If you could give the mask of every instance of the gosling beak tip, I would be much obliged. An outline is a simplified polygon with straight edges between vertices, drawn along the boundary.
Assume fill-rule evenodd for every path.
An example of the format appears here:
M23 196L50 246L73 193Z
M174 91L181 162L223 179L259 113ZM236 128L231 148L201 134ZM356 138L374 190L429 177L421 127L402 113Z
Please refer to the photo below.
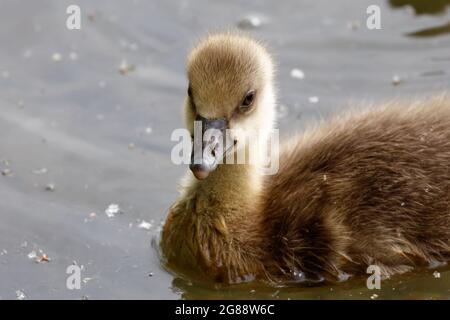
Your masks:
M198 180L203 180L207 178L210 172L210 171L206 169L203 165L192 165L191 164L190 169L194 175Z

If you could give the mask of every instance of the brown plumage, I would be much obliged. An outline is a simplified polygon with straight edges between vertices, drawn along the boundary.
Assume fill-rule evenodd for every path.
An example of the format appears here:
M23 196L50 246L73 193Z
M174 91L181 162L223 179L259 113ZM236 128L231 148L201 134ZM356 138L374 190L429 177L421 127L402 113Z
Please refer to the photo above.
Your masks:
M274 281L337 280L346 274L365 273L368 265L377 264L385 275L404 272L414 267L450 260L450 100L443 96L414 103L389 103L366 111L350 112L292 139L281 146L278 174L260 175L259 164L220 164L203 180L194 180L191 174L186 177L180 199L172 206L163 230L161 243L167 267L188 275L231 283L256 279ZM245 35L220 34L207 37L195 48L188 60L188 74L191 89L185 105L188 128L192 131L192 123L196 116L212 119L225 117L230 129L259 128L264 136L271 130L274 118L275 100L272 79L273 69L271 59L264 47ZM239 113L242 98L249 89L257 92L249 112ZM241 134L233 136L236 141L247 137Z

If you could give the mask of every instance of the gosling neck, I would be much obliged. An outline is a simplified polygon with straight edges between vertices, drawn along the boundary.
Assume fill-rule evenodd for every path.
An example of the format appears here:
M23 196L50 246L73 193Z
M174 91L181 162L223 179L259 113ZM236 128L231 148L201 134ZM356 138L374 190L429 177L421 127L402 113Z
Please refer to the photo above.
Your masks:
M244 164L228 163L219 164L215 171L211 172L207 179L200 181L198 187L199 195L202 195L202 202L208 203L210 210L206 210L209 215L221 216L225 218L230 218L234 216L247 216L256 209L259 200L262 181L262 176L260 172L260 166L259 157L251 163L247 157ZM246 147L246 152L247 156L250 152L257 152L252 147ZM235 151L234 159L238 159Z

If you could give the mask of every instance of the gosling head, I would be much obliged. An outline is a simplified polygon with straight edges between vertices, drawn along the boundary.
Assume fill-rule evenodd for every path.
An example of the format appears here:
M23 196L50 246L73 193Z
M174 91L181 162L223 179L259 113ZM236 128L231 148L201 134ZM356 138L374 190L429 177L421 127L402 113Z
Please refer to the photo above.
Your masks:
M265 139L273 127L275 108L275 97L273 87L273 76L274 70L271 57L263 46L254 40L247 36L232 34L217 34L208 37L202 41L193 50L188 58L187 69L189 84L185 106L185 115L187 127L190 131L194 141L190 168L197 179L205 179L223 160L228 153L234 152L248 142L250 132L257 132L259 139ZM195 129L194 123L201 125L201 130Z

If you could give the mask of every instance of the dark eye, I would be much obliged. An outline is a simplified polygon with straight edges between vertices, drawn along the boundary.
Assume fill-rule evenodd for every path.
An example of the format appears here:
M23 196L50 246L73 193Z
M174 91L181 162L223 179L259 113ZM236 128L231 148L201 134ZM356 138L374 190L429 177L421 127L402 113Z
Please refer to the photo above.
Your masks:
M245 95L240 107L242 110L246 110L251 106L252 106L255 96L255 94L256 94L254 90L252 90L248 92L247 91L246 95Z
M191 97L192 99L192 91L191 86L189 86L187 92L187 93L190 99Z

